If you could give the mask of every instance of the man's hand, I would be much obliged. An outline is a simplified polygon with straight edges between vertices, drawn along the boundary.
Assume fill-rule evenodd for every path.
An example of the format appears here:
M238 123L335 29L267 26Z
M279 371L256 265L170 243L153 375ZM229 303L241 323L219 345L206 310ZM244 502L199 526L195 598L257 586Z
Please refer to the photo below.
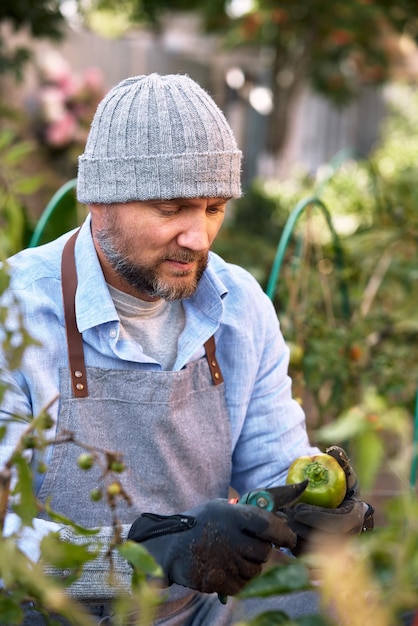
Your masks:
M269 558L273 545L291 548L296 544L296 536L289 528L285 518L252 506L233 504L221 499L208 502L180 515L164 516L145 513L136 520L129 531L128 539L142 543L162 567L169 584L175 583L207 593L217 592L222 595L236 595L248 581L261 572L262 566Z
M288 520L289 525L298 537L297 546L292 550L297 555L305 550L307 541L318 544L326 542L332 537L354 535L373 528L373 507L359 499L358 484L357 478L346 452L338 446L332 446L325 451L336 459L345 472L347 485L346 495L340 506L334 509L299 503L285 509L284 512Z

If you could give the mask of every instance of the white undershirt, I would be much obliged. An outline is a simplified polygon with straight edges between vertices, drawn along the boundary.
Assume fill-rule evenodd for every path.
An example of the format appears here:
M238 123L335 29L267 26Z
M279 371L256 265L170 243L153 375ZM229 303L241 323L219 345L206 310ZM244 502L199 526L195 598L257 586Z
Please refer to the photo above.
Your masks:
M181 300L176 300L172 302L168 302L162 299L154 302L149 302L125 293L108 284L108 288L121 322L120 339L134 341L140 344L147 355L159 362L164 370L171 370L175 362L177 353L178 339L184 327L185 315Z

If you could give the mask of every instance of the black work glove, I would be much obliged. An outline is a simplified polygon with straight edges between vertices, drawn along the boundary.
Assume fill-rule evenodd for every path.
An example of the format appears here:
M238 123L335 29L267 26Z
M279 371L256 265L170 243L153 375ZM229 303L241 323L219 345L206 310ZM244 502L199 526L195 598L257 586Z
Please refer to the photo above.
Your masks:
M271 553L272 545L292 548L296 542L296 535L289 529L285 518L252 506L237 504L231 504L226 500L220 499L206 503L180 515L166 516L144 513L133 523L127 538L142 543L161 566L169 584L174 583L207 593L216 592L223 595L235 595L248 581L261 572L262 566L268 559Z
M302 503L298 503L283 510L288 520L289 525L298 537L297 544L293 550L294 554L299 554L306 551L308 541L318 545L338 536L354 535L373 528L373 516L374 510L372 506L362 501L359 497L357 477L344 450L337 446L332 446L325 451L335 458L343 469L346 475L347 489L343 502L335 509Z

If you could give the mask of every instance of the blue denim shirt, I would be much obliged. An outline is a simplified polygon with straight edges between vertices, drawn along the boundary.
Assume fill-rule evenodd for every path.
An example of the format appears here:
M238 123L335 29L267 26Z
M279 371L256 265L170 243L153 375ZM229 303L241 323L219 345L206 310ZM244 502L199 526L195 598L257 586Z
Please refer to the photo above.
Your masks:
M289 350L285 343L273 305L252 276L242 268L225 262L214 253L210 253L209 263L194 295L183 301L186 321L184 330L179 338L177 358L173 370L180 370L189 362L204 355L203 344L211 335L215 335L217 357L225 382L225 391L231 430L233 471L231 484L240 494L255 488L276 485L284 482L287 470L293 459L302 454L311 454L318 450L309 446L303 410L291 396L291 381L288 375ZM8 261L11 274L11 294L17 297L26 328L41 344L27 348L19 369L10 373L3 364L1 377L10 387L1 403L0 420L14 414L35 416L58 395L59 369L68 365L60 276L61 253L69 233L52 242L37 248L23 250ZM86 365L104 368L160 371L160 364L143 352L140 345L119 338L119 320L102 273L92 240L89 216L79 232L75 250L78 281L76 299L76 318L79 331L83 334ZM11 423L0 447L0 464L4 462L25 425L21 423ZM58 400L51 405L50 414L55 417L59 407ZM11 326L16 318L13 311L10 318Z

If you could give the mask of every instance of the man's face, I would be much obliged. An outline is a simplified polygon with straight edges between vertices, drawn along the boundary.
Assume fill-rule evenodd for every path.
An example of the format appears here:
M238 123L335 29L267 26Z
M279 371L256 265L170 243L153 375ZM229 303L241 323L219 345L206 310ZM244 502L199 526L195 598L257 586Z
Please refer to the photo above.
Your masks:
M121 203L112 205L94 205L90 206L92 217L92 230L96 248L107 282L119 289L146 300L152 300L162 298L170 301L190 297L194 292L207 264L209 250L223 222L227 200L222 198L200 198Z

